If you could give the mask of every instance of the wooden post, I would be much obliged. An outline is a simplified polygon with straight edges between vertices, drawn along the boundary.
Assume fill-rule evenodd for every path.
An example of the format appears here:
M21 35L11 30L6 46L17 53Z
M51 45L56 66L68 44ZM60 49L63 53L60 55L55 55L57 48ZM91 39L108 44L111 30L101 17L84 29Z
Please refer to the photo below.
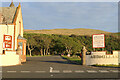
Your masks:
M86 53L87 51L84 45L82 52L83 50L82 55L82 65L86 65Z

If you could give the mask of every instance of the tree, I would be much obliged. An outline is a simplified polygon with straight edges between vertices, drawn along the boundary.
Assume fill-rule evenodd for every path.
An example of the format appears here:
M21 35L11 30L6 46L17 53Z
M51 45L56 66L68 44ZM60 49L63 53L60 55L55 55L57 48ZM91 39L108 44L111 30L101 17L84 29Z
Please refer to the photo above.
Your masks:
M26 35L25 38L27 38L27 46L30 53L30 56L32 56L32 52L35 48L36 44L35 37L34 39L32 35Z
M83 45L86 46L87 50L89 51L93 51L92 44L92 36L86 36L82 35L84 36L78 35L58 35L54 34L50 35L46 34L38 34L28 33L24 33L24 36L27 40L27 48L28 46L27 50L30 52L30 56L33 55L32 52L34 49L34 52L39 52L34 54L39 54L43 55L43 52L45 56L46 54L47 56L48 52L52 53L56 52L57 53L75 54L81 51ZM116 50L120 50L120 38L109 34L105 36L105 50L109 51ZM100 49L95 49L98 50L102 50Z
M52 50L57 52L58 53L63 53L66 49L63 43L62 44L63 40L63 39L59 37L55 37L54 39L53 37L50 47L51 45Z
M73 45L74 42L72 38L68 37L64 37L62 42L64 45L66 49L66 52L69 54L71 54L72 49Z
M36 47L38 48L41 55L42 57L43 55L43 49L44 43L43 45L42 35L37 36L39 35L36 36L34 37L37 43Z
M50 50L51 37L50 39L48 36L44 35L40 35L39 38L40 36L39 40L40 38L39 42L40 40L39 47L41 48L41 52L42 52L42 48L44 52L44 55L47 55L49 50Z
M48 55L48 52L50 49L51 38L47 37L42 38L44 39L44 47L46 50L46 55Z

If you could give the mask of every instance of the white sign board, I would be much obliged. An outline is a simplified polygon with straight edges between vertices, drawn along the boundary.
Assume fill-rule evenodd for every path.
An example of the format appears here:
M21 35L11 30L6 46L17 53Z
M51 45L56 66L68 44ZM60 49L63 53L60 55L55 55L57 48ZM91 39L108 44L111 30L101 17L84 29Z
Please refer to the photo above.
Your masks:
M105 48L105 35L103 34L95 34L92 36L92 40L93 48Z

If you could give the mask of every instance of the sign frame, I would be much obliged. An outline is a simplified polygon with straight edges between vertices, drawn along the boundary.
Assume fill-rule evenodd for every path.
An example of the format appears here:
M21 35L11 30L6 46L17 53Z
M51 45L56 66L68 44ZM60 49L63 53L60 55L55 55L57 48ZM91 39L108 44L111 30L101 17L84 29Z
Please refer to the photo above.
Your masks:
M93 34L92 37L92 48L105 48L105 34ZM94 44L93 40L93 36L96 35L103 35L104 37L104 47L94 47L93 42Z

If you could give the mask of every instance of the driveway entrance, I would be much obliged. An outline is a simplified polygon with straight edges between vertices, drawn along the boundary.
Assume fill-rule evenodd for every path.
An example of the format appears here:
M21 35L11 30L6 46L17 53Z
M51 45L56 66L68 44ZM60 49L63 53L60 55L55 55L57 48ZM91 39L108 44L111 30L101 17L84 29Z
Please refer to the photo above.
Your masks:
M27 57L27 62L22 64L22 65L7 67L3 67L3 77L6 78L118 78L118 69L116 68L97 68L88 66L84 66L70 63L70 62L65 59L64 59L60 56L45 56L41 57Z

